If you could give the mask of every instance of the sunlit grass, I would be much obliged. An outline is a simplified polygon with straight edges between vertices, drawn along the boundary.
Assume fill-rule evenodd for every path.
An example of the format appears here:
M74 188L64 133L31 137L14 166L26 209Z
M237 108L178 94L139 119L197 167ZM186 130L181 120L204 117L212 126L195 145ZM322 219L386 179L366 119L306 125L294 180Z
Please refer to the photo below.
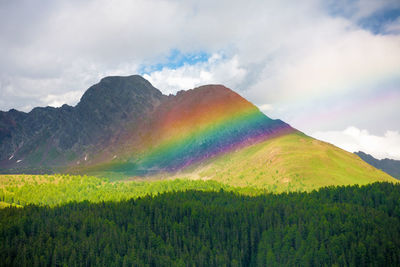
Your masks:
M206 191L220 191L218 190L232 191L249 195L255 195L263 193L263 190L252 188L237 188L214 181L191 180L186 178L148 181L109 181L108 179L91 176L55 175L0 175L0 209L11 205L22 205L33 204L54 206L74 201L88 201L92 202L111 201L118 201L150 195L156 195L160 193L175 191L197 190Z
M211 179L234 186L251 186L275 192L296 191L308 191L330 185L350 185L357 184L362 185L378 181L384 181L397 182L393 177L367 164L357 156L327 143L316 140L300 133L294 133L269 140L213 159L198 167L195 171L197 176L201 178Z

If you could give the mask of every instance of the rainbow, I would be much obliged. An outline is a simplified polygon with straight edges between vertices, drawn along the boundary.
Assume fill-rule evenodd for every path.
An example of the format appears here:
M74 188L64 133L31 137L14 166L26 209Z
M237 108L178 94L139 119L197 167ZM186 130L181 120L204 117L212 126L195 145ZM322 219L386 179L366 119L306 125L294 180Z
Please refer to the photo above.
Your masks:
M159 108L159 112L154 115L155 120L151 125L152 133L148 140L144 141L145 145L141 152L131 156L127 162L122 162L112 167L112 171L117 171L132 175L143 174L163 171L173 172L203 161L215 156L233 151L249 145L263 141L272 137L290 132L295 130L282 121L269 119L253 105L232 91L222 86L207 86L187 91L176 96Z

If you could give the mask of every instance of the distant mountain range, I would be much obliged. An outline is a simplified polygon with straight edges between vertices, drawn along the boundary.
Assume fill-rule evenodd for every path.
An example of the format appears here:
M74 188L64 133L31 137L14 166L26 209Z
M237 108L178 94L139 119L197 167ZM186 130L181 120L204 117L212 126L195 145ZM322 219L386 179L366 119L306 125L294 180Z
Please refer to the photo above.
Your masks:
M400 162L399 160L387 159L387 158L380 160L373 157L372 155L359 151L360 152L355 152L359 157L369 164L389 174L395 178L400 180Z
M307 136L281 120L273 120L259 111L257 107L233 91L221 85L207 85L170 95L164 95L141 76L135 75L124 77L116 76L104 78L85 92L80 101L75 107L64 105L59 108L35 108L29 113L12 110L0 113L0 173L45 173L56 172L79 173L126 177L163 175L184 175L196 179L212 179L238 186L254 184L264 188L270 186L303 188L314 188L325 185L337 184L368 183L372 181L394 180L393 178L365 163L358 156Z

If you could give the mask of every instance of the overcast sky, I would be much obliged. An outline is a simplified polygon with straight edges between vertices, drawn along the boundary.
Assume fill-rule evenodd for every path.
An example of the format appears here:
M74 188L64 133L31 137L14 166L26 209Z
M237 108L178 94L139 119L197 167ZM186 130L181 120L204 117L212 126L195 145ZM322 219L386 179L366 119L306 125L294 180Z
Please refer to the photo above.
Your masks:
M400 1L343 0L277 1L186 1L123 1L101 0L91 1L15 0L0 2L0 110L15 109L29 111L36 106L59 106L65 103L75 106L86 89L104 76L141 74L166 94L210 83L224 84L254 103L268 116L282 119L303 132L351 151L362 150L379 158L387 157L400 159Z

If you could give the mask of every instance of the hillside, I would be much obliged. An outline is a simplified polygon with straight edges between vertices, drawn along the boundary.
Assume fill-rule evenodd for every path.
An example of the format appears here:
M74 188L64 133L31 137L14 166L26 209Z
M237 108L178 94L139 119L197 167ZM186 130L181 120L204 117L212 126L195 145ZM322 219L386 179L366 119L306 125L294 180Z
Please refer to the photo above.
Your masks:
M117 179L135 179L150 180L168 178L210 179L233 186L251 186L274 192L308 190L330 185L364 184L376 181L395 181L395 179L365 163L355 155L333 146L308 137L281 120L269 118L251 103L232 90L221 85L207 85L166 96L140 76L107 77L88 89L74 108L65 105L60 108L35 108L29 114L13 110L0 113L0 173L43 173L60 172L74 174L88 174Z
M394 178L368 164L355 155L327 143L311 138L300 132L295 132L284 135L234 151L190 168L176 175L189 177L193 179L213 180L235 186L252 186L266 189L273 192L310 190L331 185L339 185L366 184L376 181L383 181L398 182Z
M184 179L173 179L150 181L110 181L110 179L102 178L91 176L83 176L63 175L57 174L55 175L0 175L0 209L11 205L19 207L31 204L40 205L46 205L52 207L69 203L70 202L77 202L88 201L92 203L97 203L107 201L121 201L129 199L134 199L150 195L156 195L167 192L192 190L203 191L213 191L217 192L221 190L247 195L260 195L266 191L251 187L236 187L209 180L208 181Z
M114 146L105 149L113 152L109 155L117 155L117 157L106 160L88 168L82 168L79 172L104 171L118 173L127 176L150 175L164 172L173 173L216 156L225 154L271 138L289 133L296 130L280 120L272 120L259 111L255 106L233 91L221 85L209 85L182 92L163 101L148 118L147 123L139 127L141 134L137 135L138 129L134 128L126 134L127 139L122 139ZM132 143L139 143L136 148L131 147Z
M374 167L383 171L387 173L393 177L397 179L400 179L400 161L398 160L388 159L386 158L381 160L377 159L370 155L360 151L354 153L357 155L363 160Z

